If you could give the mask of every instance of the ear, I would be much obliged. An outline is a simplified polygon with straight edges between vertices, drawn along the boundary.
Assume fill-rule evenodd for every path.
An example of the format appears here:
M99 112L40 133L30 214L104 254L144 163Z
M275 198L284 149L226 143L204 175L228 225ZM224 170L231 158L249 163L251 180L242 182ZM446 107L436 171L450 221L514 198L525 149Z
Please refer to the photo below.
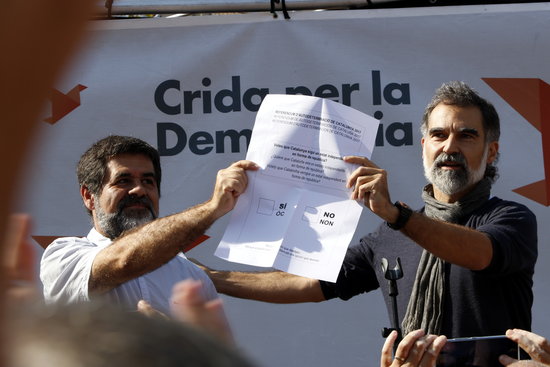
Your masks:
M497 141L493 141L488 144L487 164L490 164L494 162L498 156L499 144Z
M94 197L91 192L86 186L82 185L80 188L80 193L84 204L88 210L92 211L96 208L95 207Z

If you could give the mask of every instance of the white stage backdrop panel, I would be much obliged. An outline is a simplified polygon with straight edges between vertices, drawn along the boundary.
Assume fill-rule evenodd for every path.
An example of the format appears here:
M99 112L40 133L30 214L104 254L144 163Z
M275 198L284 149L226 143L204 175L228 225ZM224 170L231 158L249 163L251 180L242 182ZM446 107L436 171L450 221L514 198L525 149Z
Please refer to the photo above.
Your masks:
M293 13L290 22L264 14L202 16L174 19L118 20L95 22L89 40L62 81L55 88L68 97L59 96L47 107L43 117L51 117L50 123L42 122L41 136L33 152L26 177L22 183L19 210L30 213L34 219L33 236L85 235L91 226L78 194L74 168L79 157L93 142L109 134L133 135L149 142L161 151L164 172L161 205L162 215L176 212L209 198L217 170L244 157L258 105L267 93L310 94L335 100L381 119L372 160L388 170L392 199L405 201L414 208L421 207L420 192L425 182L422 171L419 125L423 110L436 88L448 80L464 80L493 102L501 114L502 125L500 177L493 190L496 195L526 204L536 213L539 223L539 258L535 279L534 330L550 337L549 305L550 253L548 246L550 230L546 225L549 214L546 192L544 146L550 116L540 112L544 101L550 104L550 21L549 4L508 5ZM374 292L346 302L334 300L320 304L274 305L223 297L239 346L262 366L377 366L382 339L380 329L391 325L380 293ZM212 237L189 254L214 268L258 270L218 259L212 256L228 221L224 217L206 233ZM364 213L354 241L371 230L381 221L370 213ZM538 186L513 191L538 181Z

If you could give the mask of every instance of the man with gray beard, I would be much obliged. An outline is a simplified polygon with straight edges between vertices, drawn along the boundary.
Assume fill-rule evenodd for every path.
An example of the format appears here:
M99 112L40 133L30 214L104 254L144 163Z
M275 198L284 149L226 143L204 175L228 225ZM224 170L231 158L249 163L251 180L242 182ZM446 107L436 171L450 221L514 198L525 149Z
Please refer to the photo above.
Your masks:
M83 203L91 217L93 226L87 237L70 237L57 239L46 248L41 261L40 277L44 286L44 295L47 302L75 303L88 301L95 298L104 298L125 308L135 310L139 301L143 300L159 311L168 315L170 311L169 301L175 284L182 280L190 278L202 281L205 300L210 301L218 297L216 290L203 271L187 259L182 252L201 236L213 222L233 209L240 194L247 188L246 170L254 170L258 167L250 161L239 161L218 172L213 194L208 201L178 213L158 219L161 176L160 158L157 150L144 141L132 137L109 136L93 144L82 156L77 166L77 174Z
M237 297L277 303L318 302L337 297L346 300L361 293L381 288L390 314L392 310L387 281L381 265L383 258L389 259L391 267L400 258L404 276L399 282L398 313L404 335L412 330L423 329L429 334L443 334L450 338L504 334L507 329L518 328L531 330L532 278L537 257L537 227L535 215L524 205L490 196L490 188L496 177L496 161L498 157L500 126L498 114L491 104L462 82L449 82L439 88L425 111L421 127L424 170L429 184L421 191L425 206L420 211L413 211L404 203L391 201L387 181L387 172L364 157L346 156L344 161L361 165L350 176L347 184L352 190L352 199L359 200L385 222L374 232L362 238L360 242L349 247L336 283L320 281L281 272L253 273L215 270L204 267L219 292ZM398 365L403 364L404 356L396 356Z

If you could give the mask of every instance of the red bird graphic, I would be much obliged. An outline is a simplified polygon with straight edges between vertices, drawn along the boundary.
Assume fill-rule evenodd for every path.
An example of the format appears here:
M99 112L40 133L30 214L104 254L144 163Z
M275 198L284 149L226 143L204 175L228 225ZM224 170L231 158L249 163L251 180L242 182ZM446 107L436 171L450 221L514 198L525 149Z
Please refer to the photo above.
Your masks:
M53 125L80 105L80 92L88 87L78 84L73 88L66 94L52 88L51 95L52 115L44 120L46 122Z

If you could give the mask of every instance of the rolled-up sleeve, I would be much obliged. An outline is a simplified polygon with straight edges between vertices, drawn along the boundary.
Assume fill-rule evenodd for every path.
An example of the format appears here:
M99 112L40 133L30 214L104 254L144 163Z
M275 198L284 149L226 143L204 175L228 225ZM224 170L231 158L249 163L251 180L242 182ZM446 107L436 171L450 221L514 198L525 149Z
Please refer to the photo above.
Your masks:
M506 275L534 268L538 255L537 232L537 223L535 215L523 205L515 203L511 203L508 205L500 207L491 214L491 218L484 224L478 227L477 230L487 234L491 241L493 246L493 257L491 263L486 269L482 270L483 273L494 274L501 274Z
M71 303L89 301L88 287L88 283L93 262L97 253L102 249L86 240L86 238L70 237L57 239L49 245L44 252L40 265L40 278L43 284L43 292L46 303Z

